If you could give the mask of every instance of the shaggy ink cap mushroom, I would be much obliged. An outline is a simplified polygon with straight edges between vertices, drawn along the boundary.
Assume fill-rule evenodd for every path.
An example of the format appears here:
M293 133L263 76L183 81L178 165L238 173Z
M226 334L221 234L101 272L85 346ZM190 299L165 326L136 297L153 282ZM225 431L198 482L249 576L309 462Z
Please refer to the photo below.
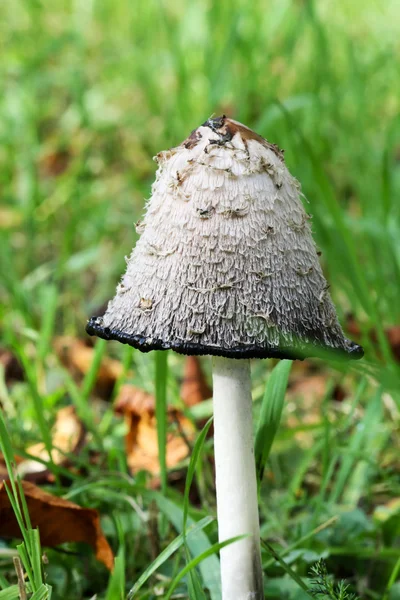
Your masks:
M363 357L363 349L344 336L321 269L309 222L300 197L300 185L287 169L281 150L242 124L223 116L208 120L178 146L155 156L159 166L143 220L138 228L141 235L127 263L127 270L103 317L92 317L87 326L87 333L107 339L115 339L146 352L155 349L171 349L182 354L203 354L235 358L302 358L318 354L321 347L357 359Z

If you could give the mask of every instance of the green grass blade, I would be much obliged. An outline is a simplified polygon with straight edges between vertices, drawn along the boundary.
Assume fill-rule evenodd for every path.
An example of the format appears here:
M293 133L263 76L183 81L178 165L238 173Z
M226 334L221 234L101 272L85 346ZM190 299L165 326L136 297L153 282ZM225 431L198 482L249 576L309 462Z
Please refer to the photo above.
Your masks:
M125 559L124 552L120 550L118 554L115 559L114 569L109 580L106 595L106 600L124 600L125 596Z
M211 553L199 566L199 568L204 585L209 591L212 600L220 600L221 596L220 566L218 557ZM159 508L179 533L182 533L183 516L183 512L179 506L159 493L153 492L148 496L154 498ZM206 534L202 530L195 533L197 534L187 537L186 542L192 556L195 557L207 551L211 547L210 542ZM189 516L187 522L189 526L193 525L194 521Z
M292 544L279 553L281 558L287 555L291 552L296 548L300 546L313 537L322 531L328 528L337 522L338 518L336 515L327 521L306 534L298 539ZM272 566L277 559L273 558L262 564L264 570Z
M32 595L30 599L31 600L49 600L51 596L51 589L48 585L44 584L42 584L38 590L34 593Z
M35 580L35 586L39 589L43 582L42 561L42 556L40 538L38 529L29 529L29 535L31 542L30 548L31 550L31 562L33 573Z
M23 516L25 525L26 525L27 529L32 530L32 526L31 522L28 508L25 496L24 494L22 482L19 476L17 478L17 484L19 492L19 498L21 503L22 511Z
M160 467L161 487L163 493L165 494L167 489L167 475L166 452L167 430L168 425L167 412L167 388L168 366L168 351L155 351L155 382L156 412L157 428L158 450Z
M201 454L206 437L212 422L212 418L210 418L205 425L197 439L193 449L186 477L183 504L183 534L185 537L187 520L189 508L189 495L191 486L200 454ZM190 600L202 600L204 595L196 570L192 569L188 575L188 591ZM190 562L190 556L188 548L185 546L185 554L187 562Z
M192 568L188 573L187 580L187 584L188 594L189 600L206 600L204 592L202 588L201 582L198 574L196 568ZM186 564L190 564L190 554L186 545L185 550Z
M308 587L297 573L283 560L270 544L262 540L261 539L261 543L265 550L276 560L289 576L292 579L297 583L300 588L301 588L308 594L310 598L315 598L308 591Z
M0 450L2 454L5 461L7 470L9 477L14 497L18 507L19 507L19 501L13 467L14 461L14 454L10 438L7 429L3 416L2 411L0 411Z
M143 574L142 574L129 592L129 598L133 598L133 596L144 584L159 567L175 552L184 544L185 539L183 533L181 533L168 545L146 569ZM191 536L194 535L209 525L214 519L208 516L203 518L198 522L192 525L186 532L186 539L190 539Z
M5 486L8 497L19 527L21 532L21 536L25 543L28 549L29 547L30 541L27 528L23 518L23 514L20 507L20 497L17 492L17 494L13 496L12 490L10 490L8 486L8 482L6 482Z
M0 590L3 590L9 587L9 584L5 577L0 573Z
M40 333L38 340L37 355L38 362L41 363L49 352L51 348L51 342L54 330L58 297L58 291L56 287L52 285L49 285L43 291L43 299L42 303L43 309L42 323Z
M181 579L195 567L207 558L214 554L226 546L248 537L247 535L239 535L241 536L236 536L222 542L214 544L208 549L190 561L177 575L173 580L169 588L167 595L165 596L165 600L169 600L173 592L176 588Z
M391 589L396 582L398 578L398 576L400 572L400 557L399 557L392 571L383 596L382 600L388 600L390 592Z
M361 424L357 429L352 436L347 449L342 458L339 471L329 499L329 503L336 503L344 491L346 483L354 474L358 461L358 456L371 430L374 423L376 424L380 422L382 414L381 397L381 390L378 390L374 398L369 404ZM368 450L366 447L366 456L368 456Z
M289 375L292 364L291 360L282 360L275 366L268 379L262 403L255 441L255 449L256 471L259 485L262 480L266 463L275 437L279 426L284 403L285 394L288 382Z
M107 344L105 340L99 339L96 342L94 350L93 358L89 369L85 375L82 385L81 391L82 401L86 401L88 399L89 395L95 384L97 376L102 360L107 348Z
M35 583L35 579L33 571L32 571L30 559L25 542L22 543L16 546L23 565L28 577L29 582L32 588L33 592L37 590Z
M185 533L189 507L189 497L190 489L196 469L197 463L202 450L207 435L213 420L212 416L204 426L195 443L190 460L188 469L186 477L184 494L183 505L183 533Z
M20 597L18 585L13 585L8 587L8 588L1 591L0 592L0 600L19 600Z
M18 355L22 363L26 375L31 396L41 436L47 452L49 456L50 463L55 466L52 456L52 440L49 426L44 412L42 399L38 390L37 377L34 366L30 361L21 345L17 344L17 348Z

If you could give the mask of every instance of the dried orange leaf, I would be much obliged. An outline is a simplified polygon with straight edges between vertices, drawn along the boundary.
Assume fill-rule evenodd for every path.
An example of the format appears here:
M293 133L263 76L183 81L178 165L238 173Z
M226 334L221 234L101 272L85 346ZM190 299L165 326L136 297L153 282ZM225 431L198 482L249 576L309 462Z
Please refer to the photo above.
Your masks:
M119 394L116 400L115 407L116 412L124 415L127 426L126 444L127 460L129 468L133 473L142 470L146 470L155 475L159 473L160 469L158 458L157 432L155 414L155 400L153 396L133 385L127 384L122 386ZM167 412L170 426L167 437L166 460L168 468L174 467L189 454L190 448L187 441L193 439L194 433L194 428L191 422L175 409L170 407ZM175 432L171 429L175 423Z
M55 349L60 359L66 368L79 375L85 375L90 368L93 361L94 353L94 348L88 345L80 339L69 336L63 336L56 338L54 343ZM118 361L105 356L102 360L97 374L96 385L107 394L108 394L114 385L116 380L120 377L123 372L123 365Z
M154 396L132 384L125 384L121 386L118 396L115 401L114 408L117 413L122 414L129 413L140 417L141 415L150 413L154 414L155 408L155 401Z
M53 462L58 465L68 465L68 460L67 453L76 453L83 445L85 438L85 431L82 422L78 419L74 406L67 406L58 411L55 423L52 432L52 447L53 445L52 458ZM23 478L26 474L39 473L47 470L46 466L41 462L32 459L24 460L18 467L18 472ZM48 462L50 458L45 446L42 442L29 446L26 450L29 454L42 460Z
M85 508L66 500L48 493L31 483L23 481L22 485L28 508L33 528L39 527L41 542L44 546L54 547L64 543L81 542L91 545L95 552L97 560L103 563L109 570L113 569L114 558L113 553L101 529L99 514L95 509ZM21 538L21 533L7 494L4 482L0 486L0 537L6 537Z

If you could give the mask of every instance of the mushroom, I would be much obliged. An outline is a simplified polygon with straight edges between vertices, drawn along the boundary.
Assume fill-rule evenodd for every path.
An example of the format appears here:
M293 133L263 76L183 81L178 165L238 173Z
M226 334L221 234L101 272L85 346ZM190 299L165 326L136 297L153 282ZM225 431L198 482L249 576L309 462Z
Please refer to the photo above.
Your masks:
M94 317L88 322L87 333L109 340L117 340L143 351L171 349L184 355L212 355L217 509L220 542L244 533L248 536L224 547L220 552L223 600L257 600L264 597L260 552L258 504L253 439L250 358L301 358L317 355L321 346L352 359L363 357L363 348L344 337L320 266L307 215L300 198L300 186L285 166L282 150L242 124L223 116L209 119L178 146L157 155L158 170L141 228L141 236L127 262L127 270L103 317Z

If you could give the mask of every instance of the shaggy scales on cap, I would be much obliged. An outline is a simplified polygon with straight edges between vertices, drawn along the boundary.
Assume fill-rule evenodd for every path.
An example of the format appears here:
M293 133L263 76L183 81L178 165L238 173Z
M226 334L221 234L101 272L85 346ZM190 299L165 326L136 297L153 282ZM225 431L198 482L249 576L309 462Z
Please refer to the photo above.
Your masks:
M141 236L127 263L127 270L103 317L92 317L87 326L88 333L107 339L114 339L145 351L156 349L171 349L184 354L205 354L236 358L301 358L318 354L318 346L332 349L358 359L364 354L361 347L344 337L320 266L307 215L300 200L300 186L285 167L282 151L245 126L224 116L206 121L179 146L158 154L156 158L159 166L144 218L139 228Z

